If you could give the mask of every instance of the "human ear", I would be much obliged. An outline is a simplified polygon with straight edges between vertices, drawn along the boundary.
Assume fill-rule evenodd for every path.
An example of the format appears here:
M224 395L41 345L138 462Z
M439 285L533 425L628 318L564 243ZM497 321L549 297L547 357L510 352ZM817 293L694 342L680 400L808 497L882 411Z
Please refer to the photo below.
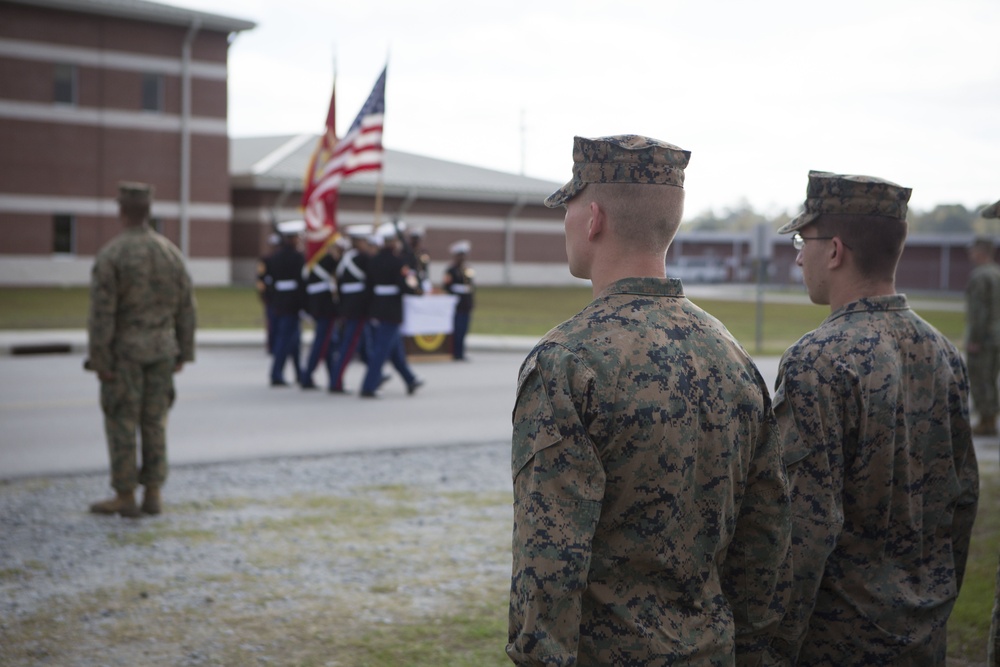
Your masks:
M603 231L607 221L605 213L597 202L591 201L589 205L589 211L590 215L588 233L588 240L593 241Z
M846 247L840 238L836 236L831 239L828 264L829 268L836 268L841 266L845 261L845 253Z

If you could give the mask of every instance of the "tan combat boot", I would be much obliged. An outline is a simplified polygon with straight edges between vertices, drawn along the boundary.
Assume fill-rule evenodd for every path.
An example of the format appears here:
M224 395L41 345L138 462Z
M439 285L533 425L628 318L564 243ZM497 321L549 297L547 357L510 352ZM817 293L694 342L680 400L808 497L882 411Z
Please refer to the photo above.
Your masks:
M160 487L148 485L145 488L144 497L141 510L146 514L155 515L161 514L162 509L161 504Z
M105 501L95 503L90 506L90 512L97 514L102 514L109 515L118 514L124 517L135 518L140 516L140 510L136 504L133 492L118 492L116 497Z
M973 427L973 435L982 436L993 436L998 435L998 432L996 422L997 415L992 413L983 413L977 426Z

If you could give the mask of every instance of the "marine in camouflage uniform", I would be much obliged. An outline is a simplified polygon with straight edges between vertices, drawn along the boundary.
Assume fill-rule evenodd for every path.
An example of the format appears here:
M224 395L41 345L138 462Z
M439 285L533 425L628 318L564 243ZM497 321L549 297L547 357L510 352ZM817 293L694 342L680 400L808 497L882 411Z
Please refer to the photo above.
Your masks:
M967 373L958 349L908 307L906 297L894 292L895 271L906 235L905 216L910 190L877 178L810 172L805 212L780 229L781 233L796 232L797 259L812 301L831 306L831 316L787 350L780 363L774 401L792 493L794 585L792 599L773 649L778 657L799 666L824 665L945 665L946 623L961 586L978 496L978 473L969 420Z
M994 436L998 434L996 421L1000 408L998 397L997 379L1000 374L1000 266L994 261L995 247L993 239L988 237L977 237L969 249L969 255L974 267L965 291L966 303L966 320L965 343L970 379L973 408L979 415L979 422L974 429L974 435Z
M520 370L513 419L512 470L514 489L513 567L510 600L508 656L518 665L706 665L757 664L784 609L778 589L789 582L786 557L790 535L788 493L768 391L753 361L718 321L684 298L680 281L664 278L664 255L682 217L684 170L690 154L669 144L633 135L574 140L574 180L545 200L550 207L566 206L566 241L571 273L591 280L596 299L582 311L547 334L526 358Z
M190 279L179 249L147 225L153 189L142 183L122 183L119 187L119 206L126 229L99 252L92 270L89 322L89 357L86 366L97 373L101 383L100 397L110 457L111 485L117 493L116 498L91 505L92 512L138 516L133 492L138 484L146 486L142 510L153 515L160 512L160 490L167 477L165 428L167 415L175 397L173 374L194 358L195 307ZM141 468L137 467L136 438L137 428L141 442Z
M990 630L988 652L988 663L989 667L1000 667L1000 564L998 564L994 604L992 612L992 618ZM1000 200L993 204L981 212L982 217L990 219L1000 218Z

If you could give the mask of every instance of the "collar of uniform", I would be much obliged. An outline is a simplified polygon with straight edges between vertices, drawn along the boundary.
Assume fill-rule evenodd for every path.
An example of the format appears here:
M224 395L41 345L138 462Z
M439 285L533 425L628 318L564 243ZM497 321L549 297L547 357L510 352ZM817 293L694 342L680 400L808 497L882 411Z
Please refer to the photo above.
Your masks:
M883 312L909 310L909 306L905 295L900 294L881 296L865 297L844 305L827 317L825 321L830 321L857 313Z
M598 298L619 294L631 294L651 296L680 297L684 296L681 280L672 278L633 277L617 280L602 291Z

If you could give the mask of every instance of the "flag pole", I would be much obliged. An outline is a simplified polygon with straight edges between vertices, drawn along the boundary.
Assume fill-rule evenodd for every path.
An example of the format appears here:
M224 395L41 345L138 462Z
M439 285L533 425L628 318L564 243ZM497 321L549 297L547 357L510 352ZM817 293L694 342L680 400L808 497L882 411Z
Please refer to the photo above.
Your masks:
M383 190L384 158L381 167L379 168L376 186L375 208L374 215L374 229L377 229L381 222L383 210ZM384 69L386 72L388 66L389 58L389 53L387 49L386 62ZM384 145L383 147L383 155L384 153Z
M375 205L374 214L374 227L377 228L381 223L383 208L383 169L379 169L376 187Z

